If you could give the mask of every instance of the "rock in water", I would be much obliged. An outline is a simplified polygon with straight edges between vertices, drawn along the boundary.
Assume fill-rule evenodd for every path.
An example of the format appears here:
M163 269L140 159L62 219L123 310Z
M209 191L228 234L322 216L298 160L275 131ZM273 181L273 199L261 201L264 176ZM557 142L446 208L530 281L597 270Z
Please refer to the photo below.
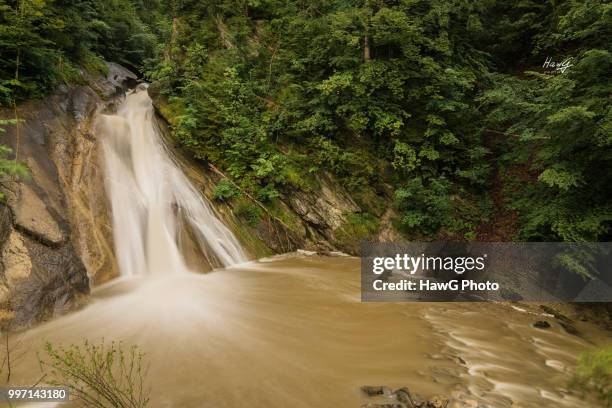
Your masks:
M551 315L555 317L555 318L567 333L574 335L578 335L580 334L574 324L574 321L568 317L556 310L548 306L544 305L540 305L540 308L546 313Z
M448 398L447 398L443 396L435 396L431 398L430 398L428 402L427 403L427 408L446 408L449 402Z
M361 387L362 392L363 392L370 397L375 396L385 395L387 390L387 387L381 386L367 386L367 385Z
M395 391L394 394L398 401L399 401L409 408L424 408L426 401L422 397L417 394L412 394L406 386Z
M535 321L537 322L533 323L533 327L541 329L547 329L551 327L550 323L549 323L546 321Z

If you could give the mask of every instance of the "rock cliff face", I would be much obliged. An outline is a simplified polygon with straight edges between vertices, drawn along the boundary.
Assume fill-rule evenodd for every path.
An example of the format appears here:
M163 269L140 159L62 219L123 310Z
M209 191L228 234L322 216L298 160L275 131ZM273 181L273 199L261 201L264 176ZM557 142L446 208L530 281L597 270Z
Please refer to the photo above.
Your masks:
M90 279L99 283L117 274L113 253L109 211L104 191L104 182L98 159L97 143L91 131L93 117L96 112L111 105L121 97L128 86L136 81L136 76L119 65L109 63L107 77L92 77L83 74L88 85L73 87L62 86L52 95L40 101L31 101L21 105L17 109L0 111L0 117L6 119L19 118L18 125L6 126L2 143L10 145L19 161L27 166L31 175L29 179L3 182L2 189L6 198L0 207L0 324L4 326L10 324L13 329L30 325L78 303L78 299L89 292Z
M213 197L214 186L225 176L214 165L201 163L191 158L189 154L179 148L173 148L175 157L188 177L213 204L219 217L231 228L253 259L276 253L283 253L303 249L323 252L338 251L356 253L356 246L344 246L337 236L347 223L347 216L362 211L346 191L325 172L317 177L318 189L314 191L295 190L284 194L267 208L248 195L245 199L259 214L255 223L240 216L240 203L216 202ZM169 130L165 130L167 144L172 145ZM164 130L164 123L159 123Z
M303 221L312 231L316 231L320 233L325 240L334 241L334 232L343 226L346 222L347 214L356 213L360 212L361 210L349 195L326 173L322 173L318 177L319 191L315 194L303 191L296 191L286 197L286 200L291 208Z
M259 213L259 220L254 223L241 219L236 203L220 203L212 200L212 193L216 184L224 177L214 166L193 160L188 153L176 147L174 152L188 175L213 202L219 214L234 231L253 256L259 256L292 251L298 249L305 249L325 252L338 250L356 254L358 250L360 237L352 237L351 242L340 238L349 235L345 229L351 215L358 214L362 211L347 191L328 174L323 172L316 177L317 188L311 191L297 189L284 192L280 198L266 208L251 197L245 198ZM173 145L168 126L175 124L175 117L172 109L166 98L160 91L160 83L154 83L149 86L148 90L161 121L160 125L167 137L167 144Z
M188 155L179 149L174 149L180 163L188 176L210 200L224 223L230 227L253 258L303 249L327 253L331 251L343 251L355 254L355 248L345 246L336 238L347 222L347 216L361 211L359 207L346 192L328 175L323 173L317 177L320 189L313 191L296 190L285 194L273 204L272 208L263 206L251 197L247 197L250 205L260 213L256 222L244 219L240 210L241 204L214 201L213 194L215 186L224 176L205 165L190 159Z

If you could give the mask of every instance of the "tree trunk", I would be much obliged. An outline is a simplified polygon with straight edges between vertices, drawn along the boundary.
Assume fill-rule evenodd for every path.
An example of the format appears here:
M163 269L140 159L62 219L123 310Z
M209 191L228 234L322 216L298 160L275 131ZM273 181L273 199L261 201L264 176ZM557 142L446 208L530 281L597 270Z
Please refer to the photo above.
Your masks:
M363 55L364 61L368 61L371 59L370 50L369 37L367 31L364 39L364 44Z
M172 57L172 49L175 43L178 36L178 17L173 17L172 22L172 26L170 39L167 44L164 51L164 60L169 61Z

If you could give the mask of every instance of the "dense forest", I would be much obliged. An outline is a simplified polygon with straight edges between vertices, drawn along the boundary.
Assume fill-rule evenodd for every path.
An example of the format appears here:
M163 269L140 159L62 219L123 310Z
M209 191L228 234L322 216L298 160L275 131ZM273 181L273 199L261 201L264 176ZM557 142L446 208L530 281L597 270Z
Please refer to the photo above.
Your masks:
M295 189L317 190L315 174L326 170L338 179L364 211L350 220L363 238L376 229L381 216L392 207L397 228L411 238L560 241L608 241L612 236L612 109L610 105L612 61L612 3L596 0L571 1L431 0L170 0L0 0L0 103L6 106L42 96L61 84L83 82L83 72L105 72L104 60L120 62L153 83L168 102L164 109L177 141L197 158L221 168L235 183L220 182L214 194L220 200L237 200L244 191L270 207L279 196ZM16 171L5 160L6 172Z

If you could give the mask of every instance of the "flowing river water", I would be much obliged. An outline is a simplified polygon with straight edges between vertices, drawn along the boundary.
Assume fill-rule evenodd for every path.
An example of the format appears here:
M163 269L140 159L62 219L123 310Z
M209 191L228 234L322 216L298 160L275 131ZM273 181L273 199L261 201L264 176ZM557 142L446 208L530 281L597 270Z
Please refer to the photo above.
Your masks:
M578 321L581 336L571 335L555 324L547 330L532 328L532 323L543 318L538 308L530 305L434 303L361 303L360 298L359 259L351 257L325 257L304 253L293 253L245 263L245 255L231 232L216 217L213 208L198 194L171 159L154 125L152 104L144 88L128 95L117 115L101 118L110 199L113 209L115 238L122 277L95 289L88 304L80 310L58 318L20 334L22 355L12 374L13 384L30 384L42 374L36 353L49 341L57 345L114 340L137 345L146 353L152 407L188 408L357 407L372 401L360 392L361 385L405 386L422 395L444 394L463 401L454 406L523 407L597 407L594 401L582 401L567 388L578 354L606 340L606 334ZM189 228L205 259L219 268L207 274L190 271L182 253L181 228Z

